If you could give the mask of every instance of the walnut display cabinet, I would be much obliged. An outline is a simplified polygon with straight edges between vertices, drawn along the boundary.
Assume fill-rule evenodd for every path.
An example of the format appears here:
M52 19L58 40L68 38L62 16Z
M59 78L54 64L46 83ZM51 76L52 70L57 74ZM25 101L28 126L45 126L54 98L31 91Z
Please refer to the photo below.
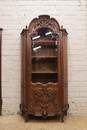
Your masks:
M21 34L22 54L21 52L22 57L21 78L21 101L20 108L23 116L24 116L26 122L28 119L29 115L40 116L44 117L42 118L46 118L49 116L54 116L58 115L60 116L62 121L64 120L64 115L67 114L68 107L68 103L67 76L67 31L61 27L61 29L59 24L54 18L50 18L50 16L46 15L42 15L32 20L29 26L22 30Z

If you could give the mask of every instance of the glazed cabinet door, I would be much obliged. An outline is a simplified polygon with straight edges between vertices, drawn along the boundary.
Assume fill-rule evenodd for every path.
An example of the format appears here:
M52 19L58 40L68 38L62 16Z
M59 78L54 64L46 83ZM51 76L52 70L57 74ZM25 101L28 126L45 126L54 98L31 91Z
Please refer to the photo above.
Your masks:
M30 40L28 44L29 44L29 53L30 51L29 60L29 64L30 68L29 75L29 110L31 114L33 113L38 116L40 115L45 116L56 115L58 112L58 91L58 52L59 54L58 50L59 40L60 40L59 35L55 33L51 30L47 28L41 28L32 34L28 36L30 36L29 40Z

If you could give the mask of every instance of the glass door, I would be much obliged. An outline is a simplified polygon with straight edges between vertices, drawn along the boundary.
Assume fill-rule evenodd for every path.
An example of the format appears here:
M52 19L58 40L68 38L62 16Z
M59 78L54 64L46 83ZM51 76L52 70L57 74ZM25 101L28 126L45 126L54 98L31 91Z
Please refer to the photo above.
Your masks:
M52 31L46 28L41 28L43 29L39 29L32 37L32 55L31 53L32 57L31 56L32 63L31 61L32 65L32 74L31 79L33 83L35 83L39 82L45 84L49 83L47 82L57 83L58 81L58 56L57 58L58 54L58 35L53 33Z

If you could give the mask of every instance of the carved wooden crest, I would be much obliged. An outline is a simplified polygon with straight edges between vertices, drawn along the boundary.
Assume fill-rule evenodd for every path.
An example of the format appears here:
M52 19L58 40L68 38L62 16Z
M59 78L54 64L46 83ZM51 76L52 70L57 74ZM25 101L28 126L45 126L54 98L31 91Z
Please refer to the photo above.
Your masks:
M40 15L39 17L32 20L29 27L29 32L32 33L34 32L40 28L48 28L52 30L56 33L58 33L60 29L59 23L53 18L49 18L51 17L48 15Z

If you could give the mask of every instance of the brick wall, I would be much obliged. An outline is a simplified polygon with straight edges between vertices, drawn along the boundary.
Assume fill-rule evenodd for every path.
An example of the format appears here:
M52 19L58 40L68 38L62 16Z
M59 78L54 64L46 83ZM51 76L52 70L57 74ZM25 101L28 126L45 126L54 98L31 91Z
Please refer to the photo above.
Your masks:
M2 50L2 89L3 105L2 110L3 114L13 114L18 112L19 110L20 98L20 76L21 78L20 67L21 63L20 62L21 53L20 49L21 47L20 38L20 34L21 30L26 26L24 25L29 25L30 21L35 17L42 14L47 14L57 19L60 25L62 25L67 29L68 33L68 94L70 107L69 112L71 114L87 114L87 0L34 0L36 1L30 0L0 0L0 25L4 30L3 29Z

